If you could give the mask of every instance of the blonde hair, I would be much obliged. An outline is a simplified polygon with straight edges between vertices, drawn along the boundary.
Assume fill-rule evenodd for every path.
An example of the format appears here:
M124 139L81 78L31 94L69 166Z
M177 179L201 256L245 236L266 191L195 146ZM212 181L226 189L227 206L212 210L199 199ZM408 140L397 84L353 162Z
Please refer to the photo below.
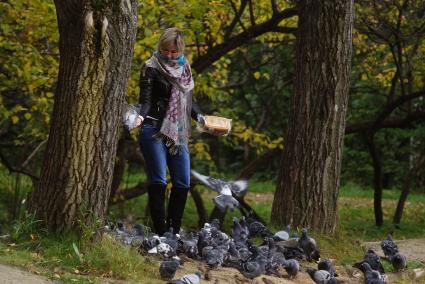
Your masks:
M182 31L177 28L173 27L174 28L169 28L164 31L160 37L157 46L158 50L164 49L172 44L176 46L178 52L181 54L184 52L185 48L184 36Z

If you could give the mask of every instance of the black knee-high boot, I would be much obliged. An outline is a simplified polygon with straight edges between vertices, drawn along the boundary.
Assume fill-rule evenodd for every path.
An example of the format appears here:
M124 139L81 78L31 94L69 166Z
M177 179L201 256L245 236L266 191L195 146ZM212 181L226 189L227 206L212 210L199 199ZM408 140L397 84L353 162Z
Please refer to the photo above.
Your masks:
M165 195L166 185L162 184L150 184L148 190L148 197L151 219L152 219L154 232L159 235L162 236L166 230L165 219Z
M171 190L168 207L167 220L167 224L168 228L172 227L174 235L175 234L179 233L184 210L188 194L189 188L181 188L173 187Z

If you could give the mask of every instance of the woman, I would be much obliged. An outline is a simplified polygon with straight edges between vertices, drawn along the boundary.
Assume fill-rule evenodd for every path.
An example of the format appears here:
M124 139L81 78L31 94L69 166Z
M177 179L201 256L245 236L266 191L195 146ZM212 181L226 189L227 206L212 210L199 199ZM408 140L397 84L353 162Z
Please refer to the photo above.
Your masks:
M139 101L141 108L139 119L136 124L142 123L139 138L140 147L145 160L147 172L150 184L148 190L149 207L155 233L161 235L171 227L176 234L180 231L181 222L190 184L190 162L188 144L191 124L190 117L202 123L203 117L197 105L192 102L192 93L194 85L190 66L184 55L185 44L182 32L176 28L169 28L161 35L157 46L157 50L150 59L145 62L141 72L140 87L141 91ZM166 170L167 166L171 177L172 186L166 217L164 204L166 188Z

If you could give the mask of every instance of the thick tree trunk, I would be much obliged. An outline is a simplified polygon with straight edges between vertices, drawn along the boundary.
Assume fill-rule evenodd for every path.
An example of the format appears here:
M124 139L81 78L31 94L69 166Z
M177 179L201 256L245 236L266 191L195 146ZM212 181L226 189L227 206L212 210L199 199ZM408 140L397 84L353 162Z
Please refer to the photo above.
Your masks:
M271 221L278 225L289 224L306 227L322 231L333 232L336 226L337 214L337 202L343 142L348 98L352 47L353 5L353 0L336 1L326 0L304 0L299 2L299 24L296 47L295 93L292 99L292 105L287 132L285 138L285 147L279 172L277 188L273 203Z
M100 1L55 0L60 38L60 66L49 138L40 180L30 199L29 209L45 222L51 231L61 231L76 227L80 221L89 225L96 218L104 218L108 205L120 124L121 107L123 100L130 68L137 27L137 0L113 1Z

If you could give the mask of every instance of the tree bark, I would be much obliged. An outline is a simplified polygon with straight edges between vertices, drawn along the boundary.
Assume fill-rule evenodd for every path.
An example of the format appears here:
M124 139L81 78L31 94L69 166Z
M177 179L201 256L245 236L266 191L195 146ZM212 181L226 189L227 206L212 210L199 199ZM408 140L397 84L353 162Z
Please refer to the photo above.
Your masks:
M103 219L107 211L113 173L114 160L117 146L122 104L129 74L137 27L137 0L115 1L97 1L55 0L60 38L60 62L58 80L49 137L40 179L30 199L29 208L39 219L43 220L51 231L61 231L76 228L80 222L89 225L98 218Z
M279 171L277 187L273 203L271 221L277 225L290 224L295 227L302 226L325 232L333 232L336 226L337 216L337 203L344 133L345 129L351 63L352 45L353 8L353 0L336 1L324 0L303 0L298 2L299 19L296 46L296 67L294 87L295 92L292 101L292 107L285 139L285 146Z

